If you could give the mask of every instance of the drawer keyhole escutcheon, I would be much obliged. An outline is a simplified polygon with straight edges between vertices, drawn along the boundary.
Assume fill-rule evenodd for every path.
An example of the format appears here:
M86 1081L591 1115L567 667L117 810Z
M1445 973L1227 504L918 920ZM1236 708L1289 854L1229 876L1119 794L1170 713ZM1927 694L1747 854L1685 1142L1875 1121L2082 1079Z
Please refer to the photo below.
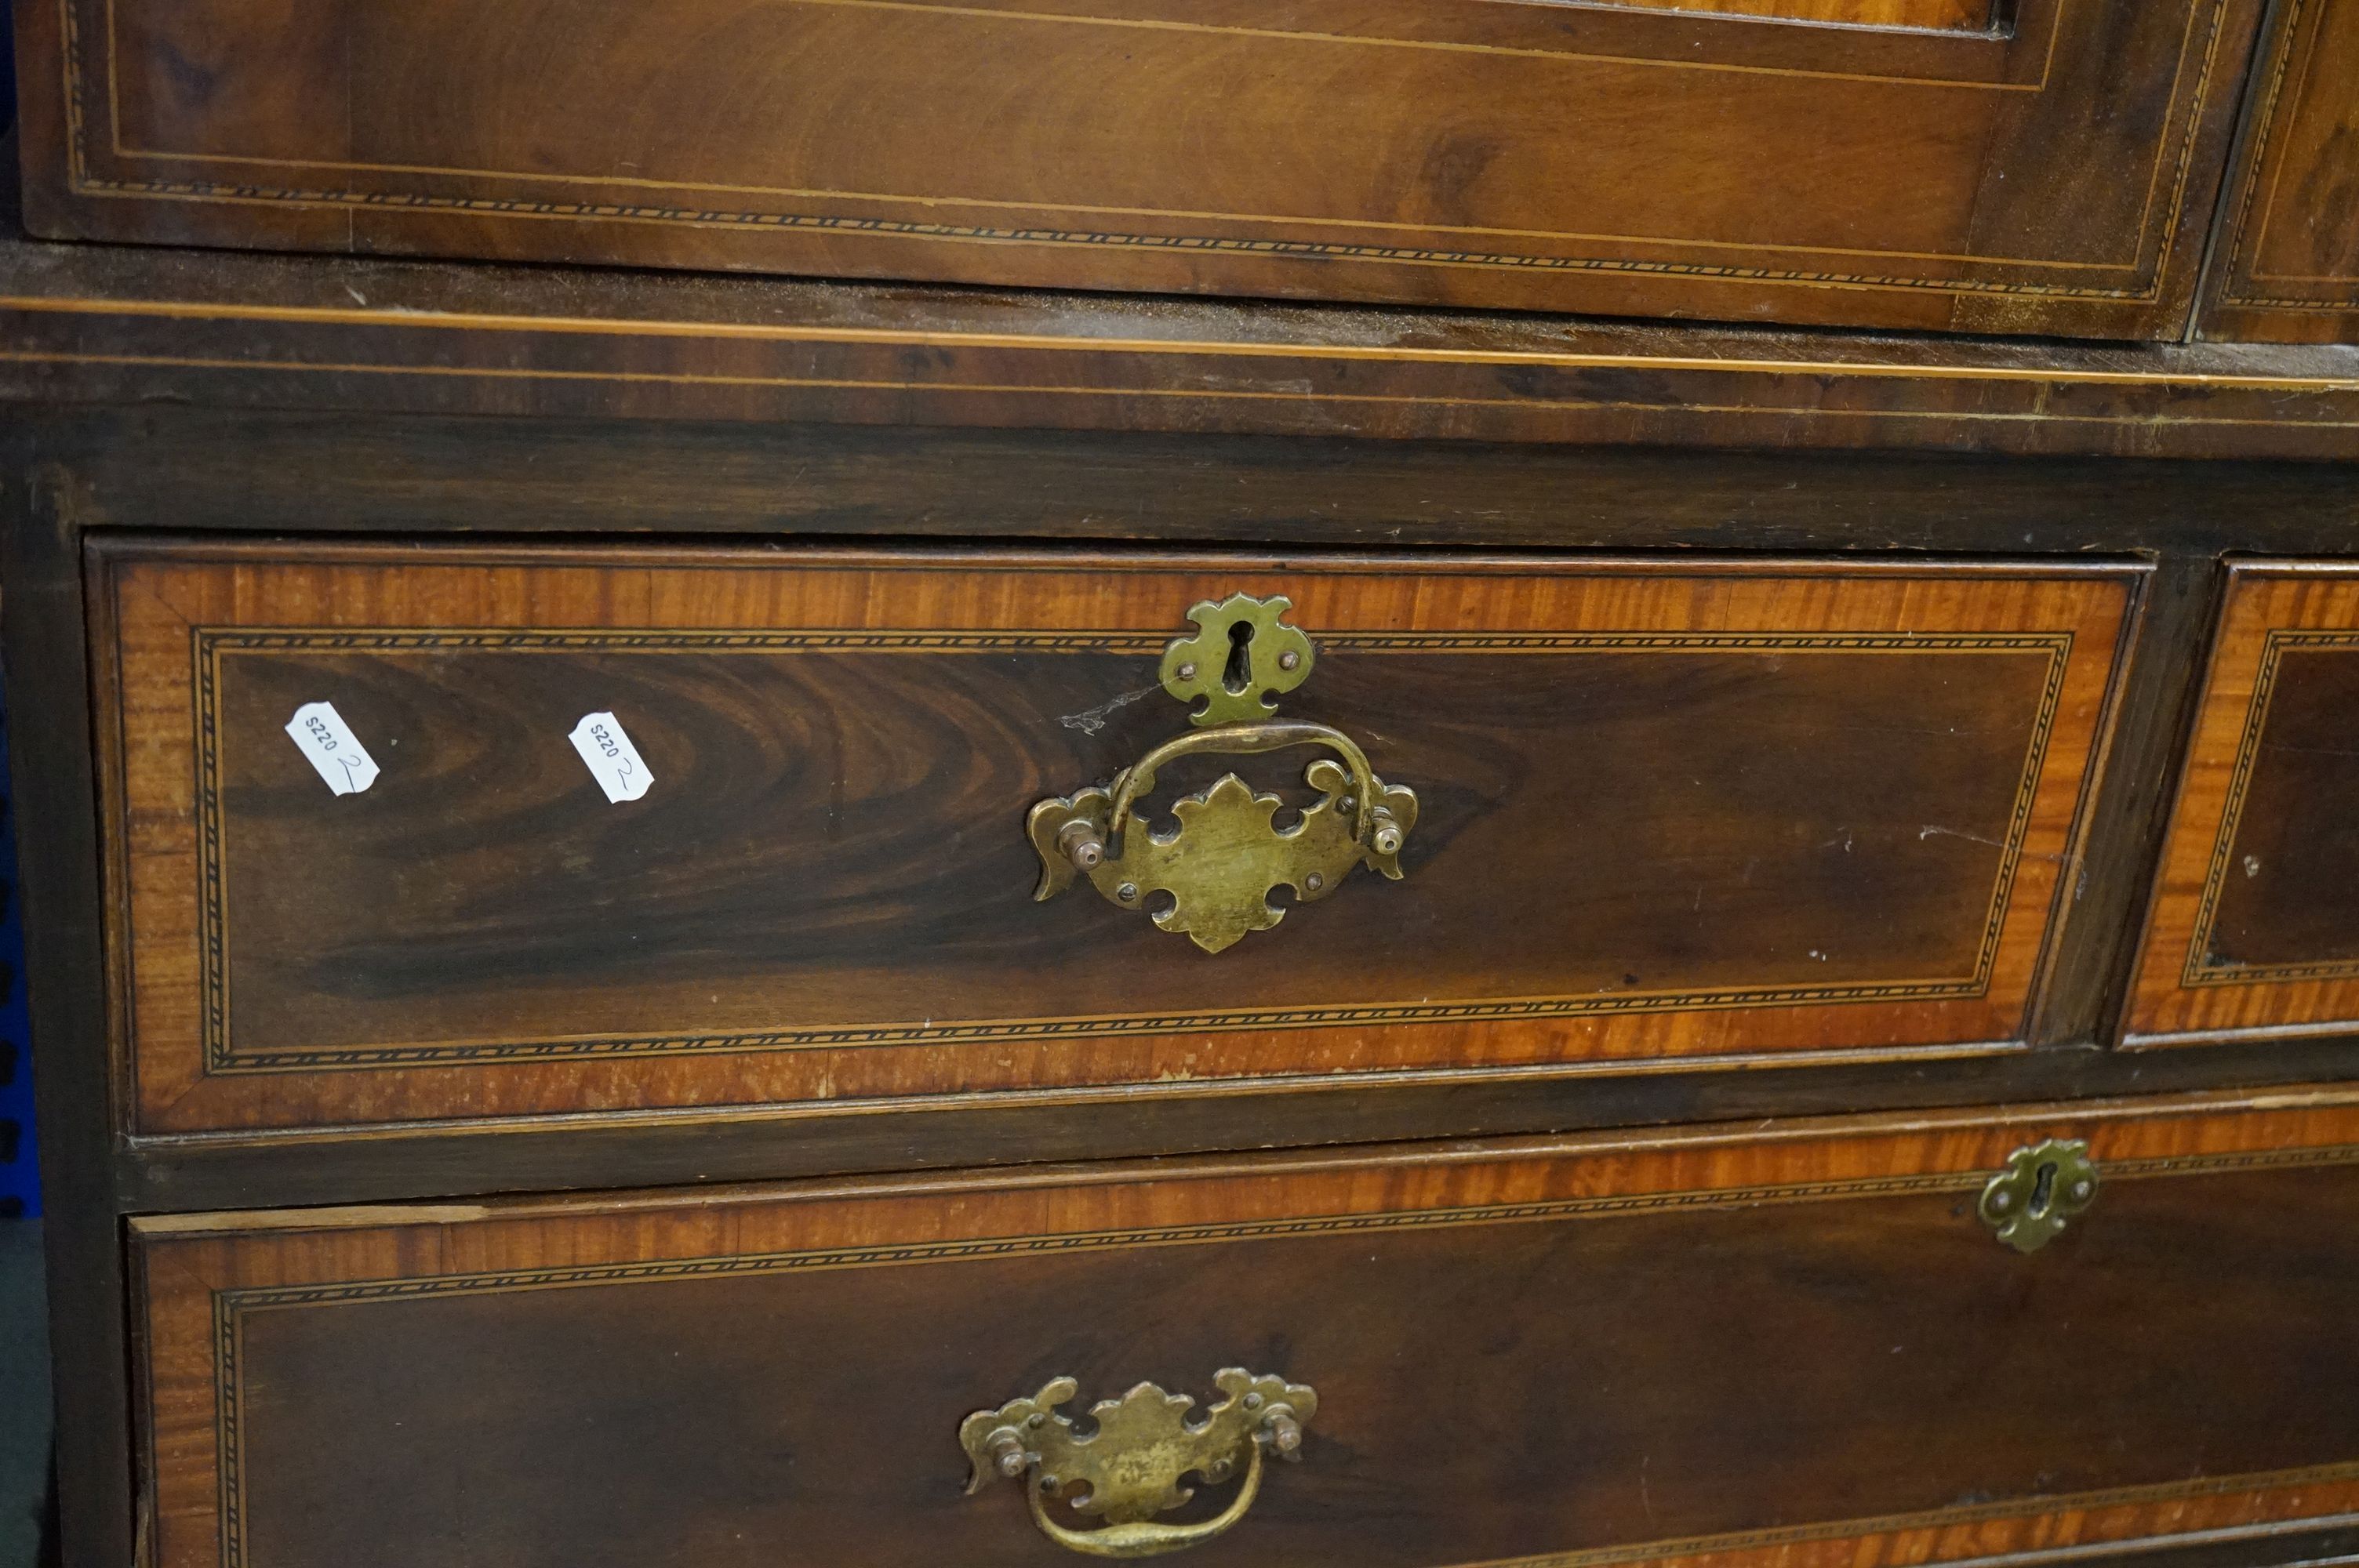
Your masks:
M1266 1455L1298 1460L1304 1430L1318 1409L1313 1389L1231 1367L1215 1374L1212 1383L1225 1397L1199 1415L1193 1399L1146 1381L1090 1409L1087 1431L1058 1409L1079 1394L1078 1379L1058 1377L1033 1396L971 1414L960 1424L959 1440L972 1465L967 1494L977 1493L995 1477L1023 1484L1035 1524L1056 1543L1090 1555L1124 1559L1158 1555L1211 1540L1241 1520L1258 1495ZM1243 1477L1235 1497L1212 1519L1175 1525L1154 1517L1185 1505L1193 1496L1190 1475L1213 1485ZM1053 1518L1049 1506L1061 1493L1073 1510L1104 1519L1101 1527L1078 1530Z
M2049 1140L2013 1151L2001 1172L1984 1186L1977 1207L1981 1217L2006 1245L2026 1255L2040 1249L2067 1228L2069 1221L2089 1209L2097 1193L2098 1172L2083 1141Z
M1200 727L1266 719L1277 712L1275 698L1300 687L1311 672L1316 652L1307 633L1283 622L1292 601L1282 595L1260 600L1238 592L1221 601L1203 600L1190 609L1185 617L1198 627L1197 634L1169 643L1161 657L1160 680L1165 691L1184 703L1205 699L1191 719Z
M1302 903L1330 897L1357 866L1399 881L1399 854L1419 816L1415 794L1377 778L1364 750L1344 732L1323 724L1273 718L1276 696L1297 688L1311 669L1315 653L1310 636L1282 621L1291 603L1282 596L1259 600L1239 594L1195 605L1187 615L1199 633L1170 643L1161 658L1162 685L1175 698L1205 704L1191 714L1196 728L1156 747L1105 785L1038 802L1027 815L1027 833L1043 864L1035 899L1050 900L1082 877L1118 909L1147 909L1160 929L1187 935L1206 952L1220 952L1251 932L1274 927L1287 914L1268 898L1282 884ZM1283 829L1275 823L1281 797L1257 791L1233 772L1173 805L1178 828L1159 834L1135 821L1162 767L1197 754L1249 755L1306 745L1332 752L1308 764L1303 780L1320 796Z

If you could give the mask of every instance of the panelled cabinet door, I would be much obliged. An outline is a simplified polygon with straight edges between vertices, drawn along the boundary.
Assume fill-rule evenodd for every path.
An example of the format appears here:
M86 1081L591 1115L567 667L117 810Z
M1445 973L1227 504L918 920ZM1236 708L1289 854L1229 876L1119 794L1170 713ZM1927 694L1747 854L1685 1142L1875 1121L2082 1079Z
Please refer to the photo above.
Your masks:
M1162 1529L1173 1563L1217 1568L1787 1568L2108 1562L2182 1537L2236 1563L2294 1560L2280 1535L2359 1513L2359 1348L2348 1240L2359 1221L2359 1119L2348 1100L2276 1095L2275 1108L2057 1107L1538 1142L587 1198L134 1221L157 1568L613 1568L676 1562L712 1568L1055 1568Z
M2259 61L2241 156L2233 175L2224 222L2200 326L2204 336L2227 340L2359 342L2359 0L2287 0Z
M2166 1044L2359 1029L2359 564L2326 562L2245 562L2232 566L2222 618L2180 790L2126 1026L2130 1044Z
M1495 4L1495 0L44 0L23 5L29 221L47 235L433 254L2045 334L2177 336L2184 322L2259 0L1629 0L1618 5Z
M2061 920L2140 572L2107 563L1879 564L1216 557L160 544L102 546L94 566L120 1033L135 1131L174 1132L698 1106L1184 1094L1207 1087L1610 1069L1637 1062L1843 1061L2016 1050Z

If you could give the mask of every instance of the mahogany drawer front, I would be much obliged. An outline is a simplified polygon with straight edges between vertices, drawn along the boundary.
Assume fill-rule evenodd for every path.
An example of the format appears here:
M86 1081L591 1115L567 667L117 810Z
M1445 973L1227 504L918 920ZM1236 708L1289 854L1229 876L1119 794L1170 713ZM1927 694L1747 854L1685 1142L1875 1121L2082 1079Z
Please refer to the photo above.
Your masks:
M2359 75L2359 4L2352 0L2295 0L2282 8L2258 66L2248 135L2233 177L2218 263L2212 272L2201 324L2205 336L2228 340L2359 342L2359 101L2350 85Z
M1641 0L1604 6L1436 5L1425 0L1294 0L1281 12L1192 0L1060 0L1054 5L673 0L619 6L595 0L45 0L22 5L29 217L38 232L70 237L1424 303L1985 331L2176 338L2184 323L2259 5L2254 0Z
M1235 1528L1180 1561L1537 1568L1667 1559L1725 1568L2087 1556L2112 1544L2185 1533L2233 1540L2359 1510L2359 1350L2342 1238L2359 1222L2359 1108L2340 1089L2244 1105L2049 1107L1568 1141L406 1209L308 1211L135 1221L158 1561L164 1568L342 1568L467 1561L571 1565L691 1557L700 1563L1043 1564L1078 1561L1038 1533L1017 1480L991 1476L970 1496L962 1420L1073 1379L1072 1413L1146 1380L1213 1402L1213 1372L1230 1367L1304 1390L1298 1464L1270 1464ZM2088 1145L2095 1194L2037 1251L2004 1246L1983 1216L1990 1183L2050 1140ZM1234 1499L1211 1487L1166 1523L1201 1520ZM1049 1505L1065 1529L1096 1521Z
M688 1106L971 1097L1358 1075L1553 1071L1636 1061L1999 1050L2022 1036L2098 754L2136 568L2085 565L1888 566L1114 557L154 545L105 546L93 558L124 1040L136 1130L177 1132ZM1027 810L1113 777L1176 734L1209 738L1157 684L1161 656L1195 605L1237 594L1286 597L1316 659L1281 714L1356 738L1381 782L1418 797L1394 881L1364 870L1213 953L1083 882L1046 900ZM1145 817L1160 835L1182 790L1210 791L1224 769L1299 807L1316 803L1300 752L1173 762ZM286 727L326 701L381 769L364 792L333 794ZM595 714L613 715L654 778L642 797L610 803L567 737Z
M2350 805L2359 793L2359 568L2347 562L2251 562L2232 564L2218 632L2171 825L2125 1030L2132 1044L2167 1044L2359 1026L2359 826Z

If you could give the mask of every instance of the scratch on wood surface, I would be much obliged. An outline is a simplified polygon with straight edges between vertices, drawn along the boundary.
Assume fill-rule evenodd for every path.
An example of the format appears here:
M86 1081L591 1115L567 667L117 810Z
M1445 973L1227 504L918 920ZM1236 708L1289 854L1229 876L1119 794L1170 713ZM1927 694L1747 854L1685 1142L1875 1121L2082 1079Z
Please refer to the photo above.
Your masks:
M2010 847L2002 840L1973 833L1934 825L1928 825L1919 830L1918 837L1920 842L1937 835L1955 838L2005 850ZM2025 850L2028 858L2061 863L2066 857L2059 853Z
M2008 847L2001 840L1969 832L1934 825L1928 825L1920 829L1918 836L1920 841L1937 835L1951 837L2004 849Z
M1119 695L1098 707L1059 717L1059 722L1063 726L1094 735L1104 728L1113 713L1121 708L1144 699L1161 691L1163 687L1158 684Z

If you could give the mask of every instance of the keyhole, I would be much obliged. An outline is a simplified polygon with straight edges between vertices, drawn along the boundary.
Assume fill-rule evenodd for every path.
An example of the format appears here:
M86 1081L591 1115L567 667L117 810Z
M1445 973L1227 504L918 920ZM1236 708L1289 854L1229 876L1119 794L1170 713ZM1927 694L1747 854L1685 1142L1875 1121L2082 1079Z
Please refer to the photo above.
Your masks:
M1251 662L1248 649L1255 634L1254 625L1249 622L1239 621L1232 623L1228 633L1232 645L1223 676L1223 687L1232 694L1244 694L1251 682Z
M2058 1168L2053 1162L2043 1163L2037 1172L2034 1187L2027 1206L2029 1214L2035 1218L2042 1217L2048 1212L2052 1202Z

